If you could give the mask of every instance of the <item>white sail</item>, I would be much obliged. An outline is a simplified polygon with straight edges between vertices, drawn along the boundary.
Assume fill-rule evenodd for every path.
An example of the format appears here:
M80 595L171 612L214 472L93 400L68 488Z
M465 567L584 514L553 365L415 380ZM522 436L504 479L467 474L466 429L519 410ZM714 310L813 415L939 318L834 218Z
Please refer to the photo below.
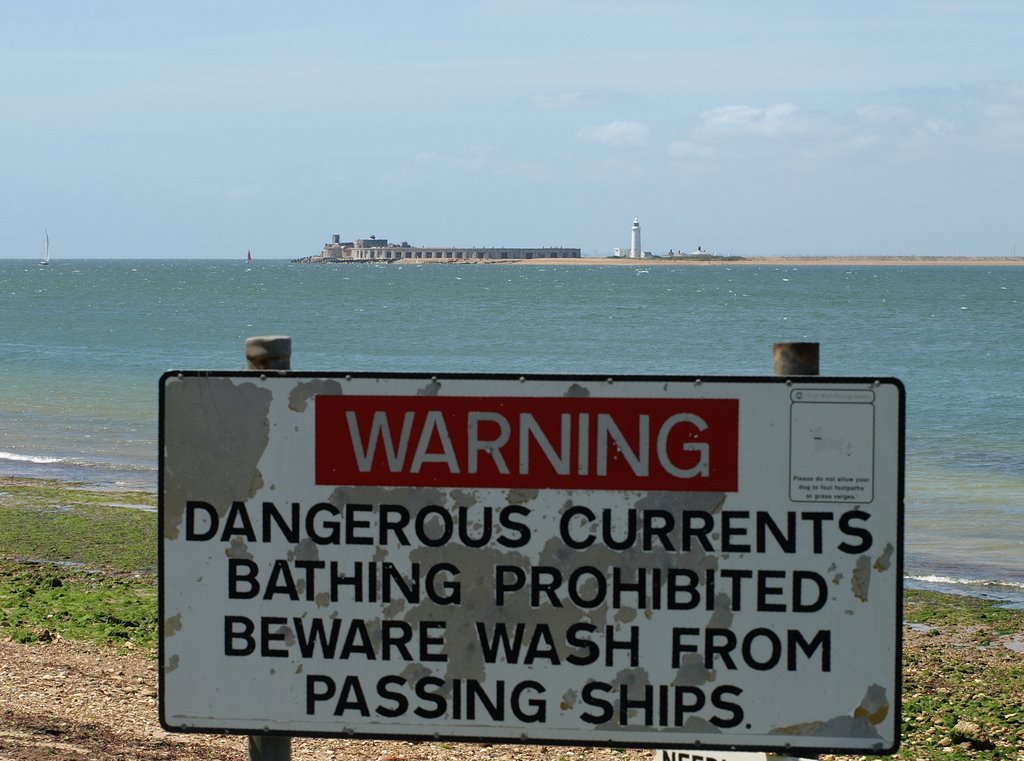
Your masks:
M48 232L44 227L44 250L42 259L39 264L46 265L49 263L49 252L48 254L49 244Z

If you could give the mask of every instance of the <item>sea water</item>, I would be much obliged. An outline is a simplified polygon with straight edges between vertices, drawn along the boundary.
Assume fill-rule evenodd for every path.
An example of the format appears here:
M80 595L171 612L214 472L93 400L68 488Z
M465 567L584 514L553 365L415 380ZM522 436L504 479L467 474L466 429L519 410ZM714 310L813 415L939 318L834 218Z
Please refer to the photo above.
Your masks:
M293 342L292 368L309 371L771 375L774 342L819 341L822 375L898 377L907 389L906 514L905 565L908 583L1024 602L1024 267L723 265L700 267L465 264L380 264L304 265L281 261L53 261L45 268L32 261L0 260L0 474L78 480L97 487L156 489L158 378L166 369L241 369L248 335L290 335Z

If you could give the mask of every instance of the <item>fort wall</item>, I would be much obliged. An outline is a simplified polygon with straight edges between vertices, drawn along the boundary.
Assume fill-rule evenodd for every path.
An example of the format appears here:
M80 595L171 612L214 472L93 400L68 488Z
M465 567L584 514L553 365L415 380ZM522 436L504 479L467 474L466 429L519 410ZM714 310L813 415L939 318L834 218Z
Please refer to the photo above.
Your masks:
M324 245L319 257L310 257L309 260L336 261L388 261L415 260L519 260L546 259L577 259L581 257L581 249L558 247L522 248L508 247L481 247L475 248L411 246L407 243L393 244L384 239L370 238L344 242L340 240L340 236L335 235L330 242Z

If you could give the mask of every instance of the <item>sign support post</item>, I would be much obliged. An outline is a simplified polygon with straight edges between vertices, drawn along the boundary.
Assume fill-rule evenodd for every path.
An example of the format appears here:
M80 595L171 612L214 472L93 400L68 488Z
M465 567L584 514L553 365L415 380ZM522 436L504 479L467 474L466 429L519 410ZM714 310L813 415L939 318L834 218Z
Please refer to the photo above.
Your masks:
M253 370L269 369L286 370L290 369L291 347L291 338L286 336L249 337L245 343L245 351L248 369ZM248 735L249 761L291 761L291 742L289 736L267 735Z
M815 342L789 342L787 343L775 343L774 348L774 376L802 376L819 374L819 344Z
M819 344L815 342L788 342L773 344L773 374L780 377L791 376L815 376L819 374ZM806 759L790 755L781 755L773 753L711 752L690 749L679 752L663 749L655 754L654 761L688 761L695 758L709 759L715 761L806 761Z

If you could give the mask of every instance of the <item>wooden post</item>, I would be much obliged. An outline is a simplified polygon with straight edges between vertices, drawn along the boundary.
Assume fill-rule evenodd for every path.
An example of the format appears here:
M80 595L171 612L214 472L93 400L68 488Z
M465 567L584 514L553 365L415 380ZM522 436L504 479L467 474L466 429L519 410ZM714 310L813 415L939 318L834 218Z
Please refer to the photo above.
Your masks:
M248 337L245 342L245 352L248 370L290 370L291 348L291 338L287 336ZM249 735L248 740L249 761L291 761L291 738L287 736Z
M774 375L783 376L819 375L819 344L815 342L774 343Z
M774 376L810 376L819 374L819 344L815 342L784 342L774 344L773 350L774 358ZM785 755L768 752L765 755L765 761L813 761L803 757Z
M249 761L291 761L291 750L290 737L284 736L256 735L249 735L248 740Z
M285 370L290 369L291 348L291 338L287 336L248 337L245 342L245 352L248 370Z

